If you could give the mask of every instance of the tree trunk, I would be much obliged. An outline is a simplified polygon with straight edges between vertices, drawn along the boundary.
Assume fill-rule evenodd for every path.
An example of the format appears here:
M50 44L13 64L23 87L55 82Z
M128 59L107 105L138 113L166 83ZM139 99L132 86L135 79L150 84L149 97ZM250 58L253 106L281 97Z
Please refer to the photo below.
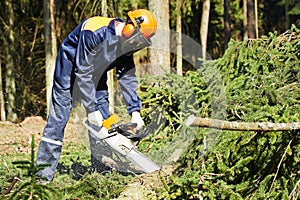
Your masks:
M243 0L243 13L244 17L243 24L243 39L246 40L248 39L248 19L247 14L248 16L247 12L248 14L247 7L247 0Z
M56 35L54 15L55 5L54 0L44 0L44 23L45 31L44 29L45 39L45 52L46 64L45 62L46 68L46 88L47 96L46 94L47 104L47 115L49 112L49 106L51 95L53 83L53 78L55 66L55 61L57 53L57 48Z
M202 16L200 30L200 39L202 47L202 57L205 61L206 59L206 51L207 47L208 29L209 22L210 4L210 0L205 0L203 1ZM203 142L205 147L207 146L206 143L206 135Z
M290 29L290 17L288 13L289 11L289 6L287 3L285 6L285 28L286 30Z
M107 72L108 81L107 79L107 81L109 97L109 110L112 114L113 113L115 112L114 108L115 104L114 99L115 94L114 89L114 79L115 69L113 69ZM102 0L101 3L101 14L103 17L107 17L108 16L107 11L108 7L107 4L107 0Z
M247 10L248 26L248 37L252 39L255 39L256 37L256 30L255 26L256 22L255 17L255 9L254 0L247 0Z
M230 30L231 32L230 26L231 22L230 17L230 0L224 0L224 23L225 39L225 50L226 50L228 46L228 42L229 42L231 37L231 33Z
M204 0L203 3L202 16L200 30L200 36L202 48L202 58L205 59L206 59L207 40L208 36L209 17L210 11L210 0Z
M155 36L151 38L152 42L152 46L149 48L150 70L149 70L151 74L157 75L161 75L165 73L166 72L170 72L170 42L169 19L169 0L163 0L165 1L157 0L149 0L149 8L156 18L158 27L157 31Z
M6 58L6 72L5 76L6 84L5 88L6 94L6 100L7 120L14 122L18 121L17 120L17 117L15 103L16 92L15 73L15 66L14 59L15 61L14 38L14 34L13 30L14 26L14 20L15 22L14 15L13 6L11 1L7 1L5 9L7 13L8 29L6 37L6 43L7 43L4 48L6 48L7 55Z
M2 73L1 58L0 60L0 121L6 121L5 105L5 103L3 93L3 88L2 77Z
M255 14L255 29L256 37L257 39L259 35L258 34L258 4L257 0L254 0Z
M182 26L181 19L182 21L181 6L181 0L176 0L177 15L176 28L177 33L176 42L177 46L176 47L176 65L177 73L178 75L182 75Z
M202 118L196 117L192 115L186 121L186 125L189 126L212 128L224 130L245 131L265 131L263 132L272 131L285 131L300 130L300 122L286 123L281 123L259 122L231 122L222 120L206 118Z

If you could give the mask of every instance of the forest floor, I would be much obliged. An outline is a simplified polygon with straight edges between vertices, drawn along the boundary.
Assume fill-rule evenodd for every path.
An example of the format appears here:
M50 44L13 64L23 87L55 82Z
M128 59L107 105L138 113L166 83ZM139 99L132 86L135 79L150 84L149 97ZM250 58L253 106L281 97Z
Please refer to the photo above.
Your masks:
M36 157L39 143L42 137L43 129L46 124L46 120L39 116L25 118L21 123L4 122L0 122L0 189L2 194L8 186L12 182L12 178L26 172L18 170L13 164L14 161L19 161L30 160L31 154L32 135L34 135L35 143L34 154ZM83 176L89 170L90 160L90 152L86 142L88 141L88 133L85 129L80 120L77 119L72 115L65 129L65 136L63 142L63 148L60 160L59 167L58 165L56 177L69 172L61 170L69 169L74 162L81 167L78 171L73 171L76 176L77 180ZM75 179L71 175L70 178Z
M20 123L0 122L0 162L1 160L0 170L1 178L6 180L0 180L1 193L4 193L13 180L11 176L16 176L16 170L12 163L13 161L22 160L29 160L31 153L32 135L35 135L35 156L36 154L38 145L42 135L43 129L46 123L46 121L41 117L38 116L34 117L29 117ZM63 143L63 149L60 161L61 165L68 168L74 161L85 169L87 169L90 161L89 149L85 143L86 141L87 132L80 121L75 117L71 117L65 129L65 135ZM127 187L120 195L119 199L127 198L133 195L138 195L143 197L149 195L153 195L153 191L154 185L158 185L157 188L162 187L159 177L162 177L161 173L168 175L173 172L173 168L165 168L159 173L155 173L151 176L137 176L139 177L136 182L131 183L132 187ZM64 183L58 182L65 179L54 179L58 181L52 184L56 186ZM60 176L61 172L58 172L55 177ZM70 176L74 181L79 179ZM81 175L79 178L86 172L81 171Z
M42 117L37 116L33 117L24 118L26 119L20 123L0 122L0 155L9 155L26 154L30 154L31 140L33 134L35 137L35 146L38 146L40 140L42 136L43 129L46 123L46 121ZM65 132L64 143L81 143L80 138L78 135L78 126L74 119L70 119L69 123L67 125Z

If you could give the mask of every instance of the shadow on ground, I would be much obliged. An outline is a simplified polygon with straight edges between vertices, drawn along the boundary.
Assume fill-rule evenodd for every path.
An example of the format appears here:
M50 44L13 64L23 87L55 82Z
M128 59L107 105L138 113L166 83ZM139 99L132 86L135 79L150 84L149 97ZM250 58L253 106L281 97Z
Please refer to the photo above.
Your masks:
M59 163L57 167L57 171L62 175L63 174L68 174L75 180L79 180L87 173L91 174L92 173L96 172L104 175L110 172L111 172L112 169L111 168L106 166L102 163L98 162L96 166L87 166L78 161L78 159L74 161L71 158L72 164L71 166L67 166L63 164L65 163Z

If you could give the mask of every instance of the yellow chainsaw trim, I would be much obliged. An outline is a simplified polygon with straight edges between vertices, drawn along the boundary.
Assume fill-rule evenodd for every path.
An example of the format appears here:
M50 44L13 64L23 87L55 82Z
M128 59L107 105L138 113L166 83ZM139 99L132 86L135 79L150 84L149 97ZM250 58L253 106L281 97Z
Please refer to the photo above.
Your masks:
M104 26L108 26L109 22L115 18L109 18L98 16L94 16L96 17L91 17L93 18L88 19L83 28L83 30L89 30L93 32L100 28Z
M122 121L122 118L116 114L112 114L110 117L103 121L103 127L104 127L109 130L111 127L111 125L116 124L121 121Z

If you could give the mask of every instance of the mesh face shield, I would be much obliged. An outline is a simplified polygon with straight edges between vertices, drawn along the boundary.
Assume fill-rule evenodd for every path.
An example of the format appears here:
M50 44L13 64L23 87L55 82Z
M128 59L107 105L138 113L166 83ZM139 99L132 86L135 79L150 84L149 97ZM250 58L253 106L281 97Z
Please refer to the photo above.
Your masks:
M123 54L124 54L128 55L138 51L144 48L149 47L152 43L150 39L146 39L140 31L137 27L134 33L131 37L127 38L122 36L121 39L121 47Z

